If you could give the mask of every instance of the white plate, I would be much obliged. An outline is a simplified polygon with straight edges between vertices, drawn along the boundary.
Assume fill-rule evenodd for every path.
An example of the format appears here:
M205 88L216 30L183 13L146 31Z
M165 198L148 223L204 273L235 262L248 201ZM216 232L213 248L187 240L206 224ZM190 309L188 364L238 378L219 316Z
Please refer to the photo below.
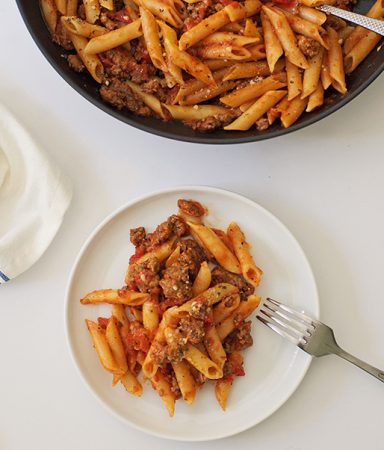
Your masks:
M111 305L83 306L78 300L86 293L95 289L122 286L129 256L134 252L129 240L129 228L145 226L149 231L177 210L177 198L194 198L210 209L207 223L224 228L233 220L237 221L253 246L252 252L255 259L265 273L258 294L282 300L288 304L302 308L317 318L319 309L316 285L308 262L298 243L286 228L270 213L252 201L234 193L209 187L178 187L157 192L128 203L103 221L92 234L82 248L71 273L67 293L66 325L71 352L83 379L100 401L112 412L126 423L151 434L166 438L187 441L201 441L221 438L241 432L264 420L284 403L299 385L309 366L312 358L274 333L253 317L253 329L254 345L245 351L245 377L236 378L228 403L227 412L222 412L215 399L213 384L205 386L198 394L193 405L186 405L181 400L177 402L174 418L170 418L161 399L148 383L144 383L144 392L141 399L130 395L119 385L112 389L110 375L101 366L84 322L85 318L95 319L99 316L110 316Z

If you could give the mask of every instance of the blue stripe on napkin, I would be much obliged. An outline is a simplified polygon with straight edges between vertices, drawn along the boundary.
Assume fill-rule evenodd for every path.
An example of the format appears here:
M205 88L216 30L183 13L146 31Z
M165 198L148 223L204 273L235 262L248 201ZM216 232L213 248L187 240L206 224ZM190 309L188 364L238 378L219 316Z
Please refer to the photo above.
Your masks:
M0 271L0 280L1 278L0 282L2 282L2 279L4 282L8 282L9 280L9 279L4 273Z

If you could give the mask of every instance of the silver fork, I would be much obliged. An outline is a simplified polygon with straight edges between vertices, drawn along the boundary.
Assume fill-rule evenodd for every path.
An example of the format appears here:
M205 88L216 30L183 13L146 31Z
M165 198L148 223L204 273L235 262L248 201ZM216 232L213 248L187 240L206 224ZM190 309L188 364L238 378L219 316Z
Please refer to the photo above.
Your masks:
M352 363L375 377L384 383L384 372L366 363L341 349L336 342L333 331L330 327L276 300L267 297L258 312L257 318L274 331L290 341L309 354L313 356L319 357L331 354L335 354Z
M333 15L341 18L375 32L383 36L384 36L384 21L372 18L345 10L329 5L324 5L316 6L315 8L326 13L329 13Z

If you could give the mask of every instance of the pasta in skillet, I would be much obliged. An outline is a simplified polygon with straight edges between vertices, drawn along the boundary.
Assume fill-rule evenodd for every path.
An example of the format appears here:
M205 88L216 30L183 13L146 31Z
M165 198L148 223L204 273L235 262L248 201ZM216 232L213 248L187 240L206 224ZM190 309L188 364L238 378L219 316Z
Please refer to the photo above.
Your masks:
M43 15L54 41L70 52L67 56L70 66L77 71L87 70L100 87L100 95L104 101L121 110L128 110L140 116L154 116L166 121L178 120L198 131L208 131L220 128L230 131L242 131L255 127L260 131L267 130L277 119L285 129L292 125L305 111L310 112L324 104L328 92L334 90L344 95L348 88L347 74L351 73L379 43L381 37L360 27L352 27L342 20L313 9L319 0L243 0L40 0ZM383 0L377 0L366 15L380 20L384 17ZM348 9L354 0L324 0Z

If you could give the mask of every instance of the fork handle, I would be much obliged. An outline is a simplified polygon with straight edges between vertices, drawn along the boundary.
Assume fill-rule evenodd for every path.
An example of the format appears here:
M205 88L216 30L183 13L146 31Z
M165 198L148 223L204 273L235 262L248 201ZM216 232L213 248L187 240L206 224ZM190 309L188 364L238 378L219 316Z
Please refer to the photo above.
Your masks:
M333 349L334 354L348 361L370 374L382 382L384 382L384 371L378 369L365 362L354 356L345 351L338 346Z

